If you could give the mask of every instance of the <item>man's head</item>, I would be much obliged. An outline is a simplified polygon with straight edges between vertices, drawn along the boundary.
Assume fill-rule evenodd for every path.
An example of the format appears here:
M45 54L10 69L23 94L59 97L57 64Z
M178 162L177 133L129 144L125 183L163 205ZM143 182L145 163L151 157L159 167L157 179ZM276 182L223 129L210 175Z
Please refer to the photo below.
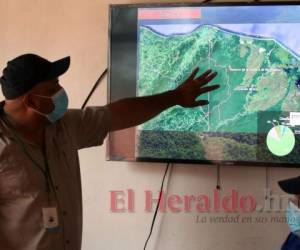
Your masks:
M287 207L285 211L286 223L287 223L289 227L291 232L299 237L300 237L300 206L299 208L300 202L299 203L300 193L300 176L292 178L291 178L279 181L278 183L281 189L286 192L286 193L295 195L295 199L290 200Z
M286 193L295 195L295 198L296 202L294 202L296 206L297 204L298 208L300 204L300 176L292 178L291 178L278 181L278 183L281 189L286 192Z
M66 57L55 62L51 62L37 55L31 54L24 54L8 62L7 67L3 70L3 74L0 79L2 91L5 97L5 105L13 112L17 112L26 116L30 120L38 122L45 121L55 122L67 108L68 102L67 96L59 82L58 76L59 76L66 72L70 64L70 57Z

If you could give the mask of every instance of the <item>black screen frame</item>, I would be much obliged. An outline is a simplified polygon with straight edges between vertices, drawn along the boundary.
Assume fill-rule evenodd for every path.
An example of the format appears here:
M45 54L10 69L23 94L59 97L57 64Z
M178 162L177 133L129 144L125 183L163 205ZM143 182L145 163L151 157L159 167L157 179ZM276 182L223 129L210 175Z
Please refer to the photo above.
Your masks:
M217 2L195 3L149 3L127 4L109 4L109 16L108 39L108 72L107 99L107 103L111 103L119 99L112 95L112 80L114 72L112 74L112 59L113 55L112 50L112 38L113 34L112 23L113 13L116 9L126 11L130 10L137 12L138 8L173 7L202 7L225 6L268 6L293 5L300 6L300 2L294 1L284 1L276 2L272 1L268 2L255 2L251 1L247 2ZM257 162L247 161L225 161L203 160L186 160L180 159L158 158L153 158L139 157L131 162L175 163L181 163L205 165L220 165L239 166L274 167L300 168L300 164L288 163ZM136 97L131 93L125 93L123 98L130 97ZM137 17L134 24L136 30L135 39L137 39ZM127 72L116 72L120 75L124 75L121 73L129 73ZM135 60L137 60L137 51L135 51ZM135 70L135 76L136 74L136 67L131 68ZM111 140L107 140L107 144L109 144ZM110 160L108 154L106 159ZM131 161L129 160L120 160L123 161Z

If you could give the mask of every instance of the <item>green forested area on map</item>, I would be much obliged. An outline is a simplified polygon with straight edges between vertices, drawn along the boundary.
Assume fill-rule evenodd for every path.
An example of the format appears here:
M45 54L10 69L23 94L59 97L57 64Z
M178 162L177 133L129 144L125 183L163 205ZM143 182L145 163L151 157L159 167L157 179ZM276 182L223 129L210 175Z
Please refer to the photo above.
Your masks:
M147 27L139 26L138 71L137 96L144 96L156 94L175 88L186 79L195 67L200 67L199 75L208 69L218 72L218 76L210 84L220 84L221 88L211 93L203 95L199 99L209 99L209 105L189 109L175 106L163 112L149 121L139 126L140 133L139 137L138 154L142 157L189 159L201 159L251 161L256 161L258 147L257 143L258 121L257 113L275 111L300 111L300 92L296 84L300 77L300 61L298 57L277 41L271 38L265 38L253 37L227 31L211 25L202 25L191 33L182 35L164 36L155 32ZM275 160L268 152L262 150L262 160Z

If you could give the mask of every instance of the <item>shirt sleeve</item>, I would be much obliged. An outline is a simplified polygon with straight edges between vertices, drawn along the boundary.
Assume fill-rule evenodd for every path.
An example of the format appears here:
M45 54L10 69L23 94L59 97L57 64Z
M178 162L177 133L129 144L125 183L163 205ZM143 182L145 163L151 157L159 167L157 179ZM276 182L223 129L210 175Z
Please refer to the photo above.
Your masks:
M102 145L104 140L107 135L109 131L110 125L110 112L107 106L89 106L84 109L68 109L63 120L69 132L69 136L72 138L78 149Z

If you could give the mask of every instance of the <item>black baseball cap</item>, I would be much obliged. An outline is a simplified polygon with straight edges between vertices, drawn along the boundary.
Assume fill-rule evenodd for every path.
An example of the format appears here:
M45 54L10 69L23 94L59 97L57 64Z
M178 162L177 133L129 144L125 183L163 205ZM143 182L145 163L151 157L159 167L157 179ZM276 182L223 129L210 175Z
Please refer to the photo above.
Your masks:
M300 176L292 178L291 178L279 181L278 182L279 185L281 189L287 193L296 195L300 194Z
M38 84L43 81L50 80L55 78L63 74L68 70L70 63L70 56L68 56L53 62L51 62L44 58L38 55L29 53L21 55L7 62L7 66L3 69L3 74L0 79L1 88L4 95L6 99L13 99L18 97L24 94Z

